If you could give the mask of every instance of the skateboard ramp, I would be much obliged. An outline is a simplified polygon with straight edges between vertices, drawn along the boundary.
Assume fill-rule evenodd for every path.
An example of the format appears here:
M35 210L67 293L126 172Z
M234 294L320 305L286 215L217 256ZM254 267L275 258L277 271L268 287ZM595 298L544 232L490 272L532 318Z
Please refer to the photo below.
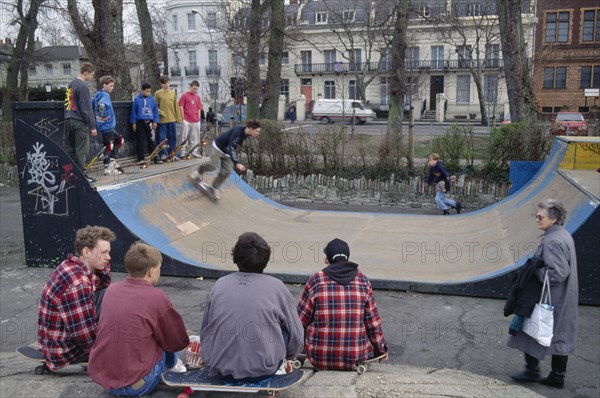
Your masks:
M598 237L600 190L597 170L600 165L599 138L577 139L558 138L551 153L541 169L528 184L501 202L479 211L450 217L303 210L287 207L265 198L233 174L225 184L218 203L213 203L190 183L188 175L197 162L191 161L136 172L134 177L111 178L92 188L54 139L17 119L15 125L27 262L31 266L55 266L71 250L75 229L89 224L104 225L116 232L118 240L112 244L113 270L124 270L122 263L123 255L131 243L140 239L158 248L164 254L163 274L171 275L217 277L237 269L230 259L230 252L239 235L247 231L257 232L271 244L272 255L266 271L288 282L304 282L310 274L323 268L323 246L335 236L345 240L350 244L351 257L371 279L375 287L441 293L501 297L506 294L513 271L524 263L539 241L540 231L536 229L533 218L536 202L553 197L564 202L569 212L566 227L574 236L577 244L582 302L600 304L597 263L594 245Z

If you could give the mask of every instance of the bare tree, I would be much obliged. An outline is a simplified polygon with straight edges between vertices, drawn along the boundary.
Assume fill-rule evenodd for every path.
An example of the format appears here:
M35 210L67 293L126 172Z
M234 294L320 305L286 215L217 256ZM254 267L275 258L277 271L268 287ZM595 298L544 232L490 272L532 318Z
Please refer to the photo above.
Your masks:
M523 120L527 115L535 113L535 98L533 90L532 78L528 60L522 21L523 4L523 0L496 0L497 5L501 38L502 50L504 61L504 71L511 117L512 122Z
M38 24L37 17L41 6L45 0L30 0L29 7L25 12L23 0L17 0L14 8L16 15L14 23L19 25L19 29L14 47L7 68L7 73L6 88L4 92L3 105L3 117L5 121L12 121L12 116L11 103L27 96L27 90L28 72L31 58L34 48L35 34ZM21 78L21 90L19 90L19 74Z
M249 19L246 61L246 76L247 98L247 115L248 119L259 118L260 114L261 83L259 61L261 52L262 20L263 8L260 0L252 0L251 5Z
M139 22L139 26L142 40L143 56L143 61L149 82L156 91L160 86L160 71L156 57L156 51L153 30L153 24L146 0L135 0L136 8ZM168 73L168 55L165 65L165 73ZM164 53L168 52L166 45L164 48Z
M267 94L264 100L261 112L262 116L267 119L276 120L277 118L280 88L281 84L281 65L284 42L285 16L284 0L270 0L270 20L268 38L269 45L268 66L266 78Z
M76 0L67 0L67 9L75 30L87 53L96 68L96 76L111 75L118 81L113 96L116 100L130 100L133 89L130 74L125 55L125 46L123 40L123 0L92 0L93 12L93 17L81 11Z

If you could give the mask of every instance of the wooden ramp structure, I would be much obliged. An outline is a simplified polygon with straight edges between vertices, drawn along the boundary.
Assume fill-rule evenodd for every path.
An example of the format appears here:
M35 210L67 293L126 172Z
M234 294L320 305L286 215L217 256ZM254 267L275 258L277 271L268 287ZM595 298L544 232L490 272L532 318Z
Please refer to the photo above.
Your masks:
M407 215L334 211L313 211L287 207L262 196L234 174L225 182L219 203L213 203L199 192L189 179L192 169L198 165L198 159L151 167L142 171L133 168L121 176L102 177L94 187L88 184L58 143L52 138L24 125L15 130L27 259L29 266L55 266L71 249L75 229L87 225L104 225L114 230L118 237L111 254L113 270L124 270L122 263L124 253L133 241L142 240L158 248L163 254L163 275L218 277L236 270L230 256L231 250L241 232L256 231L269 242L272 248L271 259L265 271L287 282L303 283L310 274L323 268L323 246L336 236L350 243L351 256L377 288L491 297L504 297L507 293L511 276L526 260L539 242L540 234L533 219L536 202L549 198L561 199L569 211L566 227L573 235L577 245L582 303L600 304L600 272L596 255L600 221L600 173L600 139L596 137L557 138L551 153L538 173L522 188L497 204L475 212L446 217L429 215Z

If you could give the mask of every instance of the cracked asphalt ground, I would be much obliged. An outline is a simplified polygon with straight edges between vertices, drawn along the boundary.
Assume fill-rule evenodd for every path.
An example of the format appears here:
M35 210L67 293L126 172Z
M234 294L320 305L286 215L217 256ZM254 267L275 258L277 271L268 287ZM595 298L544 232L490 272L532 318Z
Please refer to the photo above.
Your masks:
M390 360L360 378L373 377L374 383L382 384L388 378L388 387L415 369L387 365L405 365L430 369L425 371L443 373L440 368L460 370L491 378L512 385L509 375L521 370L524 361L521 353L506 347L509 319L502 316L503 300L466 297L420 294L408 292L376 290L375 294L387 341L390 347ZM15 348L36 341L37 300L50 270L25 267L19 193L17 189L1 187L0 192L0 299L0 393L1 397L28 396L96 396L109 397L76 367L71 367L59 377L32 375L34 363L20 360L14 352ZM596 398L600 396L600 307L580 306L578 344L576 352L569 360L565 390L556 390L537 384L524 386L545 397L585 397ZM162 277L158 286L166 291L177 309L184 318L188 329L198 331L206 298L215 281L184 278ZM319 372L305 383L302 396L324 396L331 372ZM152 397L171 397L176 395L174 390L161 385ZM287 285L295 298L300 298L303 286ZM340 381L337 388L330 392L328 396L340 396L345 393L341 386L345 381ZM542 364L543 373L549 372L550 362L548 357ZM522 393L507 391L501 396L510 395L520 397ZM114 273L114 280L124 279L124 274ZM459 373L450 373L450 377L463 378ZM458 396L448 390L443 396ZM345 210L357 211L360 209L343 206ZM482 392L472 396L488 396Z

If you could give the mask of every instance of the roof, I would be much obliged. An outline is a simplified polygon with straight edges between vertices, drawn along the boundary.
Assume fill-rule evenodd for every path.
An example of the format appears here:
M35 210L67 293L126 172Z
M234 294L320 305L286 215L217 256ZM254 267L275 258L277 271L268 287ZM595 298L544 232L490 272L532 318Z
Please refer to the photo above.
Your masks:
M39 62L61 61L65 60L82 59L88 60L89 58L86 51L84 47L80 46L47 46L35 50L34 55L34 59Z

